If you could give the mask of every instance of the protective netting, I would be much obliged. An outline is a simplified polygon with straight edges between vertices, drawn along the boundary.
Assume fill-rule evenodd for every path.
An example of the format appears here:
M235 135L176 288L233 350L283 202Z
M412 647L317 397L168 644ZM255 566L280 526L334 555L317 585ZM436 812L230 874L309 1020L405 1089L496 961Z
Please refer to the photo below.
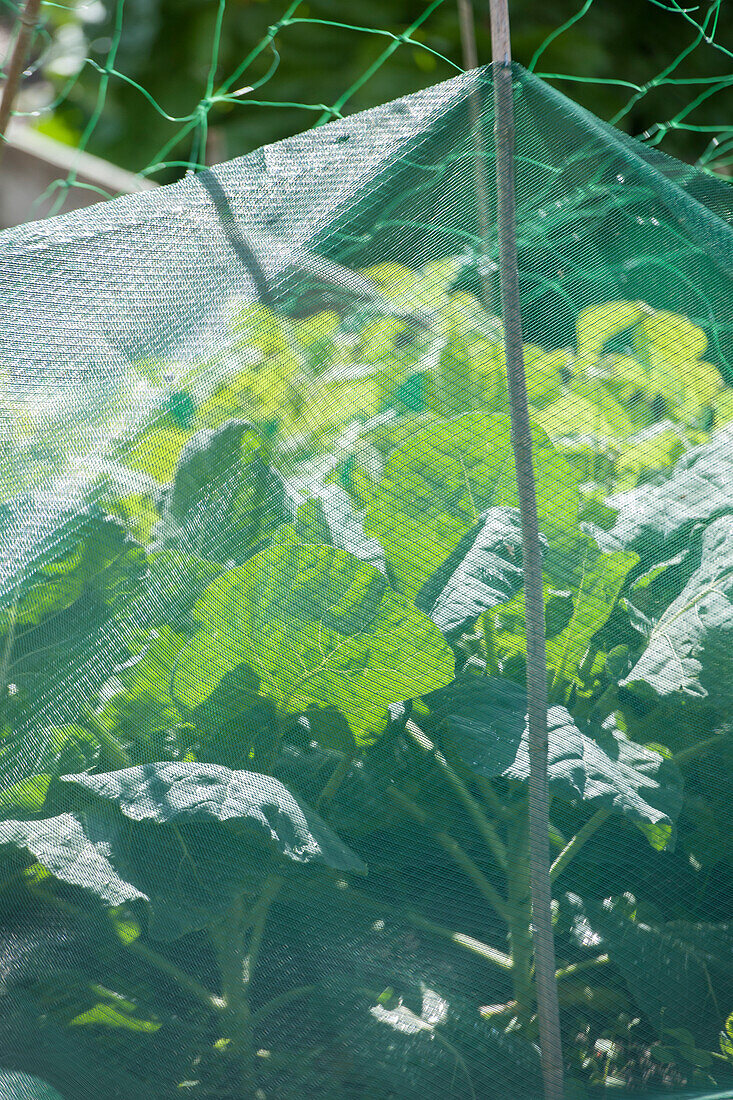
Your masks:
M278 139L444 80L467 66L466 37L476 39L479 60L490 56L487 0L367 0L353 0L346 8L334 0L260 0L250 3L220 0L182 5L176 0L42 0L38 27L15 108L19 122L159 182L168 184L186 171L224 161ZM546 0L512 0L513 45L517 60L587 108L644 141L713 172L729 174L733 141L732 14L724 0L685 5L681 0ZM87 180L80 160L35 199L28 219L58 213L85 193L109 198L109 185ZM7 73L12 44L25 4L20 0L3 0L0 11L1 80ZM459 10L472 29L459 33Z
M480 69L375 110L345 118L163 188L1 234L4 413L0 575L2 1000L0 1054L8 1096L62 1096L64 1100L200 1098L540 1098L528 869L523 576L499 314L491 71ZM567 1095L733 1096L731 677L733 673L732 307L733 233L729 185L622 135L519 66L514 68L519 262L540 524L544 540L553 895Z

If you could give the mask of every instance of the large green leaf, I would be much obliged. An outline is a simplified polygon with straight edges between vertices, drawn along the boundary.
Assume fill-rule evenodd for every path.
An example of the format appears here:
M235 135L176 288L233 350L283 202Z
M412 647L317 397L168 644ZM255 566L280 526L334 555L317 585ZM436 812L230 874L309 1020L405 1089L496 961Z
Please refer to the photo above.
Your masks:
M37 1076L19 1072L13 1072L0 1069L0 1096L5 1100L64 1100L60 1093L50 1085Z
M133 598L122 600L124 585L111 609L100 602L91 589L69 609L46 617L38 625L16 630L10 664L15 691L4 701L10 731L0 743L0 785L18 807L38 804L52 776L58 772L59 727L78 726L85 708L93 707L98 690L105 688L106 709L101 717L103 727L145 747L143 759L161 759L160 749L150 748L149 737L168 728L178 717L166 700L173 668L166 676L161 666L123 667L140 650L146 629L158 627L158 653L165 638L191 627L190 608L204 589L222 568L172 550L152 556L145 577L135 581ZM77 772L89 765L95 745L90 735L65 740L64 760L80 748L88 759L77 758L70 768L63 761L60 770ZM110 682L110 676L121 671L126 684Z
M74 814L66 813L39 820L8 820L0 823L0 845L27 851L54 876L63 882L83 888L93 894L110 908L135 900L145 899L146 894L130 881L124 858L124 821L111 808L103 806Z
M52 727L37 738L32 752L19 753L12 737L5 746L0 738L0 817L11 811L25 813L37 813L42 810L50 786L54 779L67 772L75 771L93 761L98 747L94 738L89 731L74 725Z
M523 584L522 558L522 538L520 516L516 509L495 507L490 509L463 538L453 553L435 572L421 589L415 600L416 606L424 610L445 634L453 634L486 610L510 599Z
M647 368L651 387L659 380L663 384L679 387L682 392L690 383L690 375L694 375L699 360L706 350L708 341L704 331L686 318L663 310L658 310L647 314L634 329L633 336L635 346L641 360Z
M220 565L172 547L150 555L148 572L135 598L121 610L117 617L124 629L135 634L146 627L170 626L179 631L190 624L190 614L194 605L208 586L223 570Z
M603 552L592 538L586 538L577 545L579 561L575 571L579 575L577 588L573 593L573 612L571 620L565 629L547 641L547 662L558 680L572 680L593 637L609 619L627 576L639 560L635 553L621 551Z
M178 825L143 825L128 821L113 805L101 805L39 821L11 821L0 823L0 843L28 852L58 880L89 892L107 909L138 900L148 905L151 935L159 939L175 939L191 931L205 927L227 910L237 896L245 892L254 898L266 874L276 869L272 847L253 834L238 838L231 828L182 823Z
M156 629L141 633L131 646L135 651L133 656L115 676L112 685L117 681L120 689L108 697L99 719L103 725L114 729L126 742L146 746L179 721L180 717L170 693L171 681L177 657L188 641L187 635L177 633L165 624Z
M605 951L622 976L637 1004L657 1028L674 1026L682 1017L702 1040L710 1040L720 1028L719 1006L716 1000L715 986L721 978L727 985L733 977L733 928L731 924L696 923L680 920L666 922L638 912L634 899L627 895L622 898L607 898L603 902L583 900L574 895L567 895L564 904L568 904L572 914L571 933L581 947L592 947L594 954Z
M193 611L202 627L180 657L174 680L174 695L192 710L207 698L225 674L240 665L248 664L261 680L261 691L292 712L305 711L312 705L333 705L345 715L356 737L369 740L383 730L387 705L418 696L448 683L454 676L454 658L444 639L429 618L389 587L382 573L345 552L329 546L298 544L270 547L214 582Z
M88 803L92 793L103 801L44 820L0 822L0 844L28 852L58 880L85 889L109 909L136 900L149 906L152 936L171 940L190 931L203 928L222 915L243 891L254 900L267 873L284 869L283 861L324 863L337 869L363 872L364 865L315 814L272 777L210 765L162 763L92 776L84 774L65 778Z
M654 424L635 434L624 447L617 461L614 476L614 488L619 491L649 482L669 473L686 450L684 434L681 429L668 419Z
M0 613L0 631L6 632L12 622L15 636L26 633L50 617L67 611L84 597L90 614L113 604L132 592L145 567L145 555L142 547L131 539L123 526L116 519L96 511L80 518L70 530L60 528L56 533L56 553L44 552L41 542L37 551L40 559L35 570L29 571L18 587L5 594L2 600L4 608Z
M233 771L225 767L211 764L169 762L145 765L97 775L83 774L63 777L65 782L73 783L93 792L97 796L118 806L124 816L136 822L150 821L159 824L181 823L187 820L212 820L236 825L239 836L243 826L269 840L281 856L299 863L320 862L336 869L363 872L365 868L362 862L311 809L300 802L275 778L247 771Z
M211 494L221 490L232 477L238 473L243 443L246 435L253 432L252 426L245 420L230 419L219 428L199 431L187 443L180 456L173 480L167 507L172 517L182 522L202 500L207 500Z
M598 386L591 396L568 391L551 404L539 411L533 411L533 419L546 430L553 440L559 440L558 446L566 448L572 440L585 439L597 449L599 443L612 442L616 444L634 432L634 422L625 410L605 388ZM601 458L596 463L601 467Z
M250 667L243 665L234 669L220 680L215 689L192 715L196 741L195 752L197 760L223 765L227 767L271 774L281 749L283 733L283 718L272 699L261 695L259 679ZM354 750L354 741L343 716L334 712L345 732L345 740L337 747ZM321 741L322 727L317 734L313 731L309 739ZM293 718L298 730L305 732L304 724ZM327 716L328 710L318 710L318 716ZM295 778L298 791L304 791Z
M594 539L586 534L555 545L556 558L566 562L564 590L558 591L546 586L545 601L546 643L547 664L553 675L553 683L572 682L591 641L607 622L615 606L627 575L638 562L637 554L618 550L603 551ZM526 655L524 594L521 590L510 602L498 609L495 615L496 653L505 661L517 654ZM597 534L600 539L605 533L598 530Z
M190 439L191 433L189 429L166 418L162 418L138 435L127 447L121 459L124 465L149 476L161 483L167 483L174 475L176 466L186 442Z
M376 536L384 547L388 562L401 590L413 597L472 529L486 509L498 505L517 506L516 483L508 417L473 413L457 418L435 422L412 434L389 454L381 482L376 486L365 523L367 532ZM551 544L577 524L578 506L577 484L568 461L556 452L546 434L537 427L533 432L534 459L540 526Z
M159 545L174 541L180 542L186 550L202 557L225 562L245 560L274 528L285 519L284 485L267 461L262 441L248 421L231 419L216 429L202 430L192 437L182 451L156 535Z
M651 686L658 695L665 696L678 692L700 697L709 696L714 700L729 704L731 678L733 674L733 515L714 521L703 533L701 563L677 598L669 606L652 630L647 647L623 684L632 686L643 682Z
M693 527L733 512L733 429L729 427L715 435L709 442L688 452L677 464L671 476L660 485L644 485L612 497L609 502L620 514L611 532L621 545L637 551L645 562L651 564L682 549Z
M381 571L385 571L384 554L380 543L364 534L363 515L356 510L347 492L340 485L330 482L320 481L307 487L306 491L300 490L292 483L292 491L296 495L297 515L296 530L302 541L331 544L352 554L361 560L369 562Z
M626 738L609 720L601 729L593 732L580 730L565 707L555 706L548 711L548 774L553 795L574 803L588 803L597 808L604 807L633 821L650 825L672 826L680 812L682 801L682 780L678 768L671 760ZM437 709L446 715L454 743L463 758L476 772L489 778L501 776L527 782L530 774L525 692L517 685L492 677L472 677L455 683L438 696Z

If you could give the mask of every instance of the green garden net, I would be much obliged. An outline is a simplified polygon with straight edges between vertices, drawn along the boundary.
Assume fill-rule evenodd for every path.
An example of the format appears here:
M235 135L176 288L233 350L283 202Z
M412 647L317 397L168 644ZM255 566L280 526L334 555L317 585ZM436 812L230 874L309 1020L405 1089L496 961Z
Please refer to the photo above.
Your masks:
M527 836L527 759L522 551L508 416L499 289L491 70L477 70L405 99L337 121L171 185L0 234L3 416L0 474L0 989L0 1096L73 1100L444 1098L541 1100ZM521 298L545 585L553 902L566 1096L733 1097L732 754L733 702L733 212L729 185L628 138L515 65L517 220Z

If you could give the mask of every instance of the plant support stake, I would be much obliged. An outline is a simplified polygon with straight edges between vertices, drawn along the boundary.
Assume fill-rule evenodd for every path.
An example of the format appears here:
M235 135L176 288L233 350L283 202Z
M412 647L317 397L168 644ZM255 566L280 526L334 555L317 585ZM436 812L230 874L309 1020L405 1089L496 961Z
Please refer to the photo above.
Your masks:
M486 310L492 310L492 292L487 272L485 250L490 233L490 224L486 170L486 155L481 127L482 99L478 90L474 88L469 97L469 107L474 148L474 169L478 224L480 242L478 259L483 305ZM473 7L471 0L458 0L458 11L462 52L464 68L468 71L478 68L478 55Z
M0 160L3 155L7 129L20 82L23 73L32 36L37 24L41 0L27 0L19 21L18 33L7 70L5 82L0 103Z
M529 848L536 991L545 1100L563 1100L563 1068L552 917L549 842L549 798L547 764L547 675L541 553L521 325L516 226L514 170L514 117L508 0L490 0L497 192L497 222L502 312L512 436L522 526L527 660L528 725L530 768L529 793Z

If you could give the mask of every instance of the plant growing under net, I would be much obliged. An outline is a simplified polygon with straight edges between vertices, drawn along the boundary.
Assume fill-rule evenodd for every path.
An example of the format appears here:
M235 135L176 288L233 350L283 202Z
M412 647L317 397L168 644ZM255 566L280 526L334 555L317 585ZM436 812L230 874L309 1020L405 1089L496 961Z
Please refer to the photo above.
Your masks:
M494 276L475 240L476 206L447 200L459 182L473 196L476 143L469 107L486 89L480 76L417 102L293 141L352 163L354 143L368 142L384 169L368 195L355 184L344 215L343 171L326 157L318 197L334 203L328 230L319 216L288 239L259 223L246 234L258 267L246 269L196 179L162 199L200 219L202 253L177 256L146 240L147 195L122 205L134 249L158 262L142 295L138 275L95 274L101 307L63 345L52 331L26 353L56 372L55 404L37 397L28 363L12 359L3 499L1 900L8 939L7 1011L0 1026L9 1071L37 1074L65 1096L262 1096L540 1096L541 1085L529 878L524 568L507 401L502 320L484 292ZM607 175L629 151L568 112L569 140L519 183L520 271L529 336L524 346L543 560L554 927L566 1075L579 1096L606 1088L709 1092L730 1082L730 696L731 403L722 264L728 225L648 164L614 190ZM91 250L88 214L52 238L44 326L62 309L63 270ZM527 165L543 121L560 111L557 97L517 71L515 92L526 112L517 163ZM642 245L623 236L642 208L677 249L658 284L644 283ZM39 261L26 230L5 240L14 272ZM314 190L294 186L284 207L291 227L315 204ZM179 241L176 218L160 217L160 238ZM661 223L671 187L681 215ZM27 1043L28 1018L43 1041Z

